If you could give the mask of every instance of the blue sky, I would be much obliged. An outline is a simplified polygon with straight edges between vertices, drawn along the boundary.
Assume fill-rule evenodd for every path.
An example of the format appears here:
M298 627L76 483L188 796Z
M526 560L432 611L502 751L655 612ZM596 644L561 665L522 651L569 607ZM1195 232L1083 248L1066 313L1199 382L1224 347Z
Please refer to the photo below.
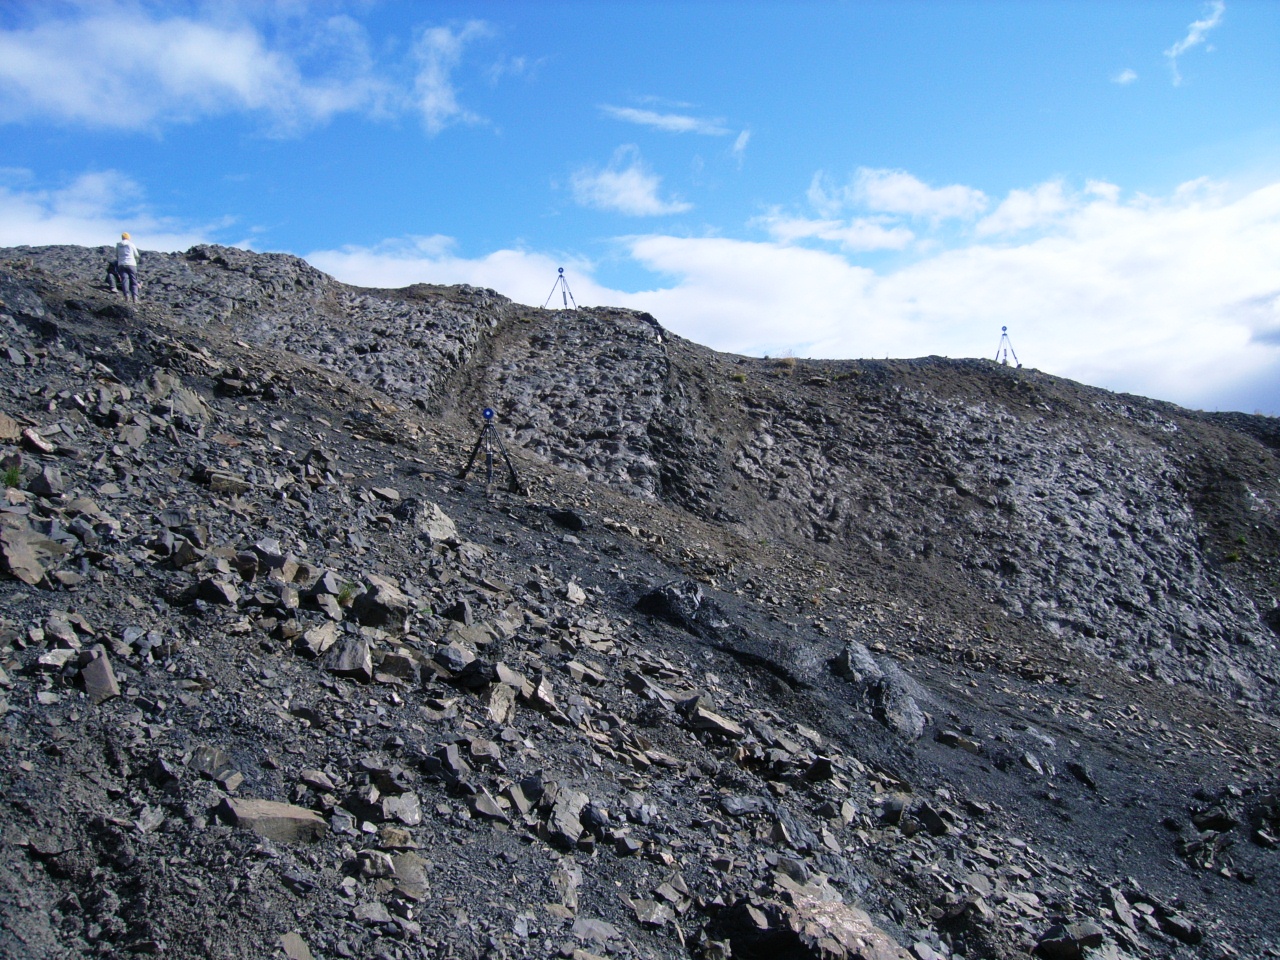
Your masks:
M105 243L127 228L144 249L181 249L206 240L298 254L347 283L470 282L540 306L563 265L577 302L646 308L674 332L719 349L755 354L831 357L994 356L1002 324L1024 363L1066 377L1199 407L1280 413L1280 4L1272 2L522 3L9 3L0 5L0 244Z

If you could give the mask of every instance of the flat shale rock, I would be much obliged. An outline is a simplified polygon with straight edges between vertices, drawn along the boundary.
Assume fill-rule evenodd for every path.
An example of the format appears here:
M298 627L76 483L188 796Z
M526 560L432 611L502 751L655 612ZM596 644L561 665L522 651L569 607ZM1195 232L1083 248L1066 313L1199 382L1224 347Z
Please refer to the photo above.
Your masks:
M267 839L284 842L313 841L321 838L328 832L328 824L314 811L287 803L258 799L226 797L222 802L220 810L232 825L250 830Z
M96 705L120 695L121 691L107 655L104 653L92 658L81 668L80 675L87 698Z
M712 936L730 943L733 957L754 960L784 956L804 960L914 960L911 954L875 924L863 910L843 903L791 893L789 903L739 901L722 911L711 926Z

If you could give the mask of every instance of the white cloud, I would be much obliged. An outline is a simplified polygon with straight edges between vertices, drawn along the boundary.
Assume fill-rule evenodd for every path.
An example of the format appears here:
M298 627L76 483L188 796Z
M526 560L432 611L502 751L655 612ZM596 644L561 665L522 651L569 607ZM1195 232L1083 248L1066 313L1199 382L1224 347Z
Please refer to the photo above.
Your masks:
M1047 226L1071 207L1060 181L1052 181L1040 185L1030 190L1012 190L1006 198L993 213L978 222L974 231L980 236L1014 233L1034 228Z
M737 136L731 149L731 154L738 159L740 165L745 153L745 151L751 137L751 131L748 129L744 129Z
M824 216L831 216L850 206L860 206L876 212L899 214L937 221L950 218L967 219L977 215L986 207L988 201L982 191L958 184L934 189L905 171L862 167L858 169L848 184L833 186L822 172L815 174L808 190L808 199L817 211Z
M1076 193L1056 183L1014 192L992 215L1020 223L1010 200L1017 194L1037 226L997 245L974 241L921 254L904 266L880 272L855 264L841 254L783 242L841 232L846 222L774 218L772 242L658 235L627 238L623 247L633 262L673 281L639 292L612 291L593 282L591 264L579 260L570 269L570 282L579 303L599 302L647 310L675 332L718 349L754 354L794 351L801 355L831 357L994 356L1002 325L1007 325L1019 356L1027 366L1090 383L1197 406L1273 404L1266 413L1280 410L1280 182L1234 197L1224 185L1196 182L1163 198L1137 196L1122 203L1117 185L1094 181ZM312 263L355 282L465 282L494 288L525 303L542 304L561 263L543 254L506 250L478 259L457 258L439 245L428 256L355 249L311 255Z
M538 306L545 302L556 281L558 268L565 267L567 281L578 304L617 304L625 295L597 284L590 276L591 264L576 257L556 259L544 254L509 249L499 250L477 259L469 259L456 255L454 241L446 236L400 238L371 247L348 246L337 250L319 250L304 255L309 262L344 282L370 287L397 288L423 282L446 284L464 283L494 289L517 302Z
M313 42L347 52L326 58L327 73L313 77L304 76L294 55L270 47L260 32L250 25L205 23L182 17L150 19L138 8L122 6L80 19L46 20L28 28L0 31L0 121L38 117L107 128L144 129L163 121L189 121L201 116L240 111L262 114L280 131L327 119L341 112L381 109L389 89L371 74L350 18L339 17L313 24Z
M612 118L668 132L724 136L731 132L724 124L724 120L713 120L682 114L661 113L633 108L603 105L599 108L606 115Z
M888 226L877 220L860 217L850 221L836 220L818 220L775 215L761 219L761 223L776 240L782 243L790 243L804 239L818 239L838 243L848 251L867 251L883 249L901 250L907 247L916 236L911 230L901 225Z
M1085 186L1085 193L1091 195L1114 202L1118 200L1120 195L1120 189L1118 185L1106 181L1088 180Z
M70 244L93 246L115 242L121 231L130 231L143 249L182 250L207 239L210 227L193 227L153 215L146 208L141 187L125 175L111 170L86 173L63 187L54 189L32 188L23 171L5 170L8 185L0 184L0 246Z
M571 183L574 199L582 206L603 210L610 210L634 216L651 216L685 212L693 208L691 204L677 200L663 200L659 195L661 180L644 165L635 146L630 145L619 148L608 167L602 170L582 168L572 174Z
M461 61L466 45L476 39L490 35L490 28L483 21L470 21L459 30L455 31L447 27L434 27L423 32L415 48L415 54L421 66L415 81L415 92L419 111L429 132L435 135L453 122L481 123L484 119L459 104L453 76Z
M1178 60L1181 55L1194 47L1204 43L1208 32L1219 25L1225 12L1225 0L1212 0L1204 17L1195 21L1189 26L1187 35L1164 52L1165 57L1169 60L1174 85L1180 85L1182 81Z
M1132 68L1125 68L1112 77L1112 82L1121 85L1128 85L1134 82L1138 79L1138 74Z

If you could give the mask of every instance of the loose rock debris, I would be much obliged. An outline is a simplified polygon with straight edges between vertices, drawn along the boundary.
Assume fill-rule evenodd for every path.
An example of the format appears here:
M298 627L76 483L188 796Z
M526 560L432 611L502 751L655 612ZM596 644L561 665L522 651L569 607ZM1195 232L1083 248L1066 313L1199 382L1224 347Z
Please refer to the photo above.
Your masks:
M128 309L93 287L95 252L68 247L3 251L0 320L10 379L0 397L0 455L13 480L0 504L0 954L29 957L1020 957L1266 956L1280 938L1273 907L1280 816L1265 671L1274 660L1266 625L1243 624L1253 587L1186 548L1176 522L1273 522L1264 418L1236 426L1047 379L1016 387L1001 370L916 366L866 365L812 378L709 354L625 310L546 316L473 288L348 289L292 258L202 246L148 259L148 302ZM1255 495L1238 515L1218 493L1179 513L1174 449L1093 449L1069 482L1017 500L1062 441L1026 402L1089 407L1109 430L1195 433L1215 456L1178 470L1203 486L1233 470ZM535 494L495 499L452 478L475 425L454 415L492 363L507 363L493 388ZM963 565L920 501L941 499L1008 514L1012 503L1049 523L1004 542L976 539ZM948 494L906 479L904 463L993 444L971 435L980 419L1014 435L1025 418L1044 445L981 460L1011 483L953 462ZM854 424L888 430L853 484L855 460L815 441L814 391L858 387ZM1144 614L1094 606L1101 581L1128 584L1145 578ZM1182 617L1178 645L1109 655L1122 624L1152 638ZM792 530L732 485L746 481L805 520ZM927 585L912 564L929 567L955 596L903 592L898 581ZM1127 514L1088 475L1123 472ZM882 528L862 527L835 490L874 506ZM1059 597L1031 601L1053 556ZM1263 552L1244 571L1277 592ZM1144 542L1143 568L1110 527ZM1178 517L1155 522L1163 497ZM716 371L748 369L745 385Z

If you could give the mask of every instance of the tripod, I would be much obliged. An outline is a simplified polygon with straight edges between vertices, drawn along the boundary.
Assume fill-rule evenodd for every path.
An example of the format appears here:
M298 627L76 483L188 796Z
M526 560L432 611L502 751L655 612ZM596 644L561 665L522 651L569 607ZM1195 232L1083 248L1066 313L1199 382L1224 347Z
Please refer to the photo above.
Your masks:
M495 455L500 454L508 469L508 492L522 494L524 489L500 436L493 422L494 411L487 407L481 412L485 422L470 455L468 462L458 476L459 481L465 479L474 465L482 449L485 457L486 492L492 492L494 477Z
M1021 368L1022 365L1018 359L1007 333L1007 326L1002 326L1002 336L997 349L996 360L1007 367L1008 363L1008 358L1011 352L1017 368ZM1000 357L1003 350L1003 359Z
M564 276L564 267L558 269L558 276L548 297L544 304L544 310L558 288L562 291L562 301L566 310L571 302L573 305L573 309L576 310L577 306L566 280Z

